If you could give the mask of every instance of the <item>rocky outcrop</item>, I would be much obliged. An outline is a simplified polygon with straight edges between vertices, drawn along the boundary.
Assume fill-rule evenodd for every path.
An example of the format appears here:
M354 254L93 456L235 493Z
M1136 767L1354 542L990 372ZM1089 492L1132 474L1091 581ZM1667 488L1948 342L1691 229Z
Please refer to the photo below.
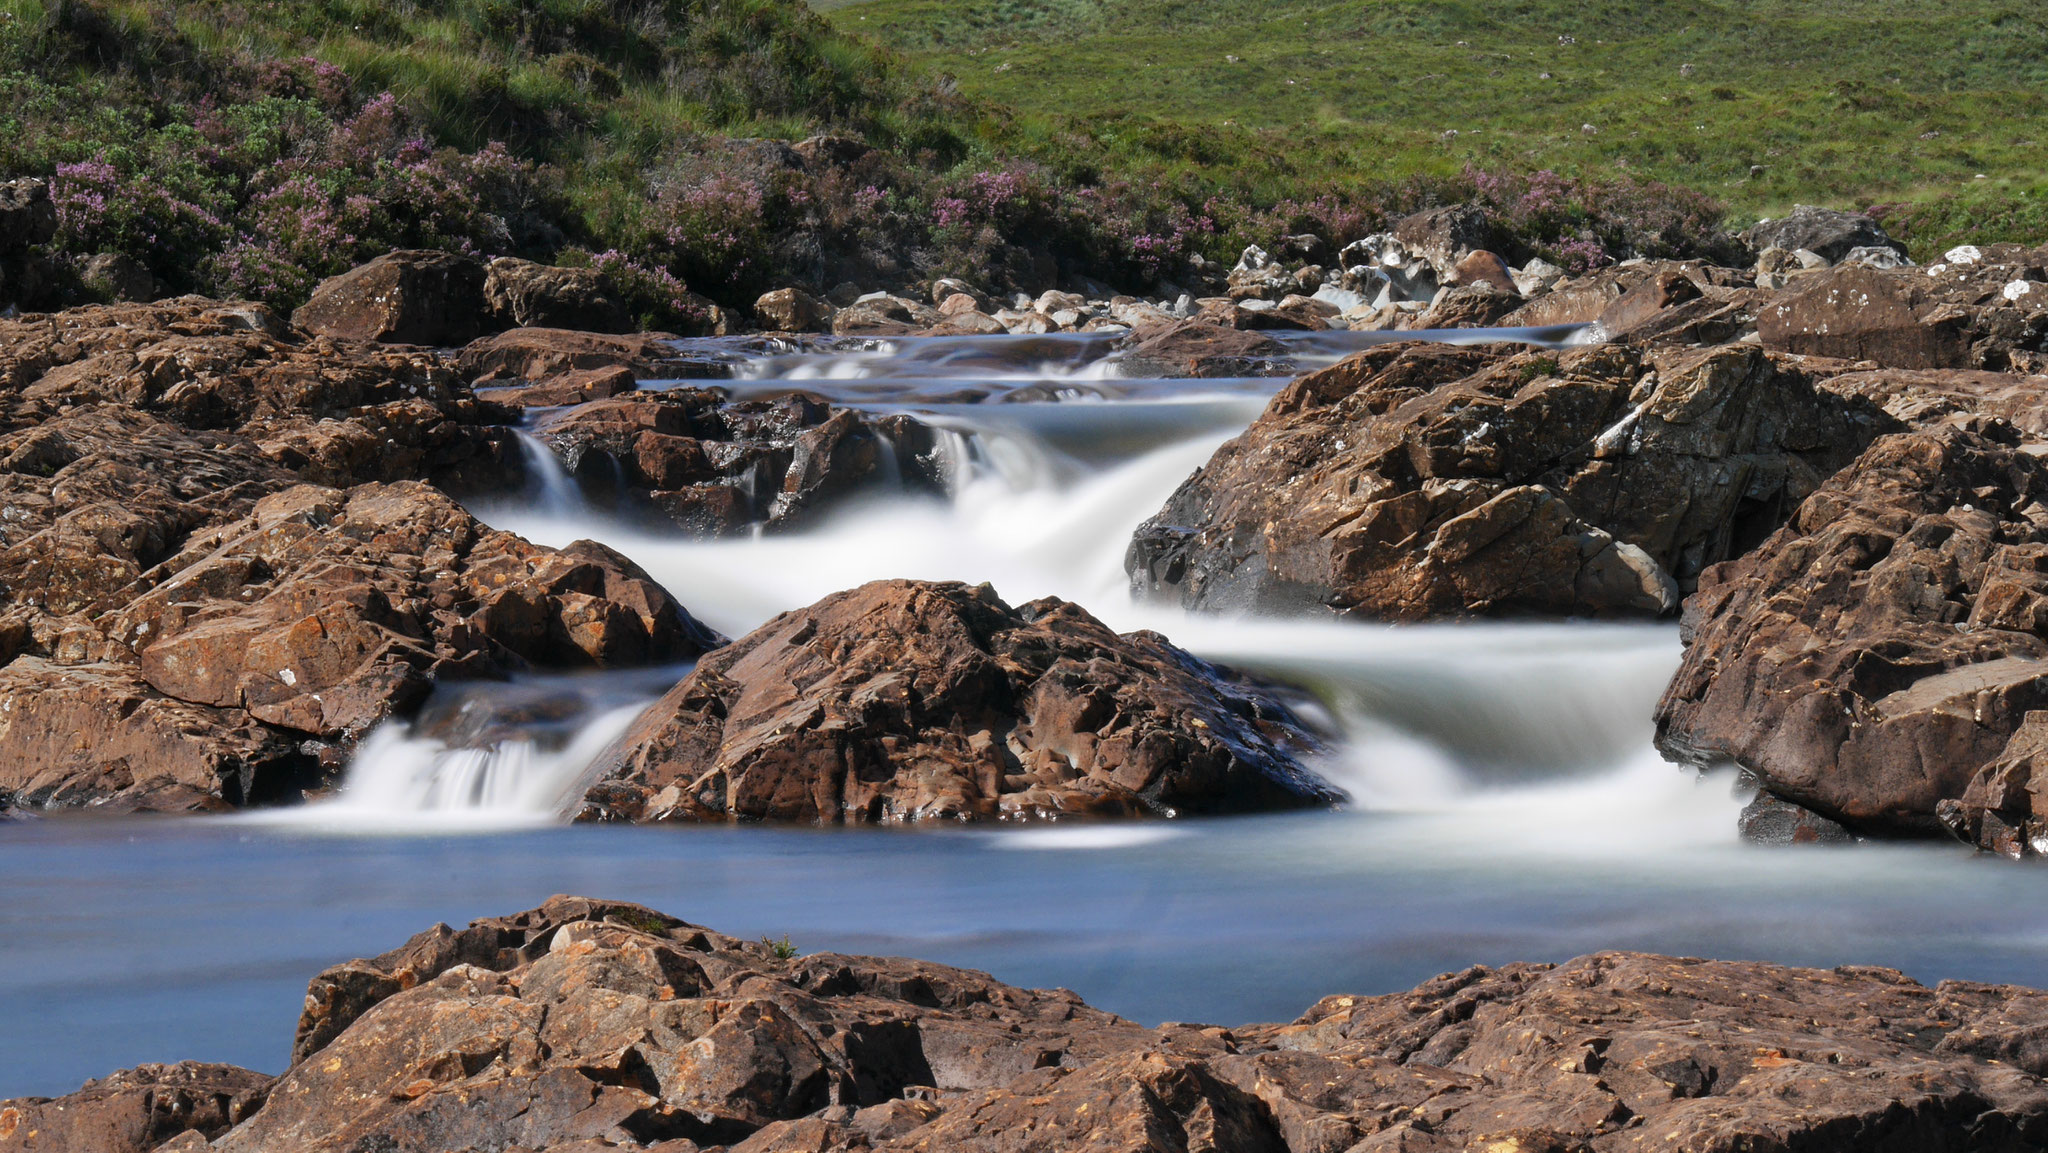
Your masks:
M320 283L293 316L294 325L309 332L342 340L435 346L460 346L479 337L488 325L485 295L486 269L482 262L472 257L430 250L399 250Z
M675 347L681 336L657 332L623 335L603 334L548 328L521 328L482 338L466 346L456 358L457 369L465 378L479 384L510 385L519 382L538 382L570 371L590 371L624 368L640 379L684 376L684 359Z
M1281 703L1146 632L1118 636L1077 606L1050 598L1011 608L986 586L889 580L873 583L782 615L709 657L640 719L599 766L582 818L637 820L778 820L828 823L1050 818L1072 815L1170 815L1329 805L1342 798L1304 763L1315 742Z
M1446 973L1402 994L1328 997L1286 1025L1144 1027L1091 1008L1070 992L1014 989L982 973L911 960L815 953L739 941L636 905L559 896L524 914L429 930L384 956L336 965L312 980L291 1067L274 1080L223 1066L142 1067L61 1098L0 1102L0 1149L342 1153L497 1149L565 1153L615 1149L797 1153L1205 1149L1238 1153L1451 1153L1458 1151L1788 1153L1809 1148L2020 1151L2048 1143L2048 1069L2036 1040L2048 1021L2048 995L2024 988L1948 982L1929 989L1893 970L1852 966L1831 970L1618 953ZM100 1144L53 1143L54 1134L88 1136Z
M835 309L828 303L818 299L800 289L791 287L772 291L759 296L753 308L763 325L770 330L784 332L810 332L829 330Z
M1135 535L1126 561L1136 592L1198 609L1296 612L1323 609L1398 621L1467 614L1655 614L1675 608L1678 594L1709 564L1738 554L1771 532L1805 496L1892 422L1875 405L1821 391L1798 365L1743 346L1647 353L1615 346L1511 357L1474 349L1405 343L1383 346L1289 384L1245 434L1222 447Z
M440 492L415 482L340 490L300 484L259 472L248 487L280 489L252 503L246 516L169 535L183 506L166 500L159 521L120 521L110 508L58 523L7 550L4 580L10 605L0 629L15 656L0 682L0 788L25 805L173 809L214 808L292 800L339 769L346 750L371 724L417 707L437 680L502 676L518 669L624 666L686 659L721 643L630 561L590 541L553 551L486 528ZM128 550L103 560L92 548L94 530Z
M1950 426L1886 437L1805 501L1790 522L1755 550L1707 572L1685 610L1686 656L1657 710L1658 744L1667 755L1690 763L1735 760L1756 777L1767 792L1862 833L1927 834L1949 826L1981 844L2018 854L2046 830L2032 800L2030 713L2048 706L2048 474L2007 425L1987 420L1979 433Z
M1908 255L1905 245L1892 239L1875 219L1865 214L1836 211L1808 205L1797 205L1786 217L1770 220L1764 220L1741 233L1738 239L1755 253L1774 248L1787 252L1811 251L1830 263L1840 262L1858 248L1887 248L1901 257Z
M1881 269L1850 264L1802 276L1758 312L1758 333L1766 346L1799 353L1871 361L1888 368L1921 369L1967 368L2048 373L2048 273L2037 253L2032 258L2004 264L1973 258L1966 263L1918 268Z
M483 287L483 302L491 329L542 327L605 333L627 332L630 324L624 308L610 293L596 269L553 267L511 257L500 257L489 264Z
M757 527L782 528L803 524L831 503L864 492L944 492L943 470L931 428L906 415L872 416L793 393L773 400L734 400L717 389L681 388L625 394L551 415L539 424L539 435L557 453L593 504L660 519L701 536L734 535Z
M143 1065L86 1083L81 1089L60 1099L0 1102L0 1150L23 1153L150 1153L161 1149L184 1150L202 1146L259 1110L272 1077L234 1066L187 1061L171 1065Z

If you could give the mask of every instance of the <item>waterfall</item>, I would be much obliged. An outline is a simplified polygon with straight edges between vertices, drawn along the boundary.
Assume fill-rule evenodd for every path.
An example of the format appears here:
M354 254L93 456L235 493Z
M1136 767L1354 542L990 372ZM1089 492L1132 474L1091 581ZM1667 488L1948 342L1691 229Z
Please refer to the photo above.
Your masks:
M561 519L576 516L584 510L584 501L579 487L549 447L537 437L523 429L516 432L528 474L529 498L535 511L541 515Z

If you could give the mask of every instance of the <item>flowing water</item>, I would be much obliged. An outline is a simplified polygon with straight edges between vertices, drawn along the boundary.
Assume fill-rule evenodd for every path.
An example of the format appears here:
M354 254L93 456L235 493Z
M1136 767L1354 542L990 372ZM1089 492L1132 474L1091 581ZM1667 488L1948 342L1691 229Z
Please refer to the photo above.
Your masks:
M707 544L625 528L585 505L560 468L541 468L523 500L478 510L490 522L551 545L595 537L635 558L706 622L735 637L776 613L872 578L989 580L1012 604L1048 594L1076 600L1119 629L1151 627L1201 655L1303 685L1341 737L1322 768L1354 798L1343 810L1155 824L886 830L565 827L560 820L584 765L682 670L554 677L439 691L420 717L366 738L337 800L301 809L212 820L44 820L0 825L0 1095L60 1092L117 1067L186 1057L281 1068L307 976L337 959L382 951L432 922L514 911L562 891L635 899L731 933L789 935L800 948L902 953L989 969L1008 981L1074 988L1096 1004L1146 1021L1286 1019L1326 992L1386 992L1461 965L1626 948L1816 964L1892 964L1920 977L2048 982L2048 875L1936 844L1766 851L1737 843L1733 820L1744 799L1731 774L1696 775L1661 762L1650 745L1650 710L1679 657L1675 627L1573 623L1413 627L1192 616L1131 602L1121 566L1130 531L1220 444L1250 423L1282 380L1125 380L1098 339L855 342L744 358L736 392L809 391L847 405L915 413L946 431L950 498L881 497L841 508L813 532ZM1323 333L1295 341L1302 366L1327 363L1374 336Z

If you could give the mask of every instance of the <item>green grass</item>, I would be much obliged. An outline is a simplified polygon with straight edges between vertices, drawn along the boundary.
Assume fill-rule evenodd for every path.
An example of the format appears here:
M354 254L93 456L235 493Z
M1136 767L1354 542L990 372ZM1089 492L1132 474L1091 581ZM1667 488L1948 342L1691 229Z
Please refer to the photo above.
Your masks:
M1007 138L1025 148L1081 139L1125 165L1162 170L1252 168L1216 178L1249 187L1288 182L1342 186L1478 167L1495 170L1546 168L1584 177L1624 174L1694 187L1729 204L1736 218L1777 214L1797 202L1850 206L1897 201L1929 206L1894 218L1925 249L1952 239L2048 239L2048 5L2020 0L1627 0L1594 4L1556 0L1376 0L1268 5L1212 0L1002 0L974 6L931 0L867 0L826 11L840 29L871 36L956 79L962 94L1014 107L1021 116Z

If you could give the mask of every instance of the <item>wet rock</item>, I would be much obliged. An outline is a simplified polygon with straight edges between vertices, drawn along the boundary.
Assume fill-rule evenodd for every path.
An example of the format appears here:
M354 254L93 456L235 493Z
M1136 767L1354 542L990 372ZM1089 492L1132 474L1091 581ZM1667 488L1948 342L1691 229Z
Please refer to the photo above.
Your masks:
M605 759L585 802L584 819L855 822L1165 815L1329 805L1341 796L1303 763L1315 743L1283 705L1146 632L1117 636L1077 606L1050 598L1011 608L986 586L889 580L873 583L780 616L710 657L640 719Z
M631 324L622 305L610 294L596 269L553 267L515 258L501 257L490 262L483 287L483 301L488 317L488 327L499 329L538 327L606 333L628 332ZM410 343L451 343L455 341L415 341Z
M660 518L703 536L733 535L760 525L778 529L801 524L834 502L865 492L943 492L943 474L931 428L903 414L875 417L832 406L798 393L771 400L735 401L716 389L638 391L549 416L538 429L593 502Z
M1196 320L1182 320L1136 328L1119 342L1118 371L1129 377L1158 376L1214 377L1268 375L1292 371L1293 365L1285 346L1272 337Z
M173 1065L143 1065L86 1083L81 1089L60 1099L22 1099L0 1102L0 1149L13 1153L148 1153L167 1148L184 1149L192 1146L169 1144L182 1136L197 1134L199 1149L260 1109L271 1077L234 1066L186 1061Z
M485 527L446 496L422 484L408 482L340 490L303 485L263 498L246 517L197 534L157 568L155 586L98 622L109 641L131 650L144 679L165 695L213 707L242 709L266 724L318 737L351 741L380 719L416 708L435 680L500 676L524 667L613 667L677 660L697 655L718 642L629 560L591 541L555 551Z
M1764 791L1759 791L1738 817L1738 831L1744 840L1752 843L1778 846L1798 844L1839 844L1854 843L1856 837L1840 824Z
M1446 973L1402 994L1328 997L1287 1025L1142 1027L1087 1007L1069 992L1013 989L984 974L914 961L829 954L788 956L625 903L558 897L527 913L430 930L385 956L332 967L313 980L293 1064L256 1103L261 1078L222 1069L217 1094L242 1115L211 1147L224 1153L641 1149L675 1153L717 1144L743 1153L1203 1149L1249 1153L1350 1153L1644 1149L1714 1153L1817 1148L2023 1151L2048 1142L2048 1092L2037 1038L2048 1021L2048 993L1951 981L1930 990L1893 970L1850 966L1826 970L1621 953ZM56 1112L96 1120L108 1080L58 1101L0 1102L0 1144ZM129 1097L115 1113L131 1133L141 1112Z
M477 338L489 325L485 296L486 268L476 258L429 250L401 250L383 256L317 285L307 303L294 312L293 323L306 331L342 340L437 346L463 345Z
M1325 609L1398 621L1467 614L1652 614L1668 611L1704 567L1763 540L1824 479L1892 421L1866 403L1820 391L1798 366L1748 347L1646 353L1615 346L1506 357L1479 349L1403 344L1382 346L1289 384L1247 432L1218 450L1135 534L1126 560L1135 592L1204 610L1298 612Z
M829 330L835 309L829 304L814 297L800 289L791 287L780 289L764 294L755 302L754 311L767 329L784 332L808 332Z
M1880 247L1892 250L1902 257L1906 255L1905 246L1889 237L1875 219L1865 214L1835 211L1808 205L1798 205L1784 218L1762 221L1741 233L1739 239L1754 252L1775 248L1788 252L1803 250L1811 251L1830 263L1839 262L1855 248Z
M2027 714L2048 707L2048 563L2048 474L2010 428L1990 421L1980 433L1947 426L1885 437L1802 503L1792 520L1752 552L1708 571L1685 607L1686 658L1657 708L1658 744L1667 756L1694 764L1733 759L1751 772L1766 791L1858 832L1928 835L1953 827L1981 843L2004 835L1972 815L1992 812L2030 838L2036 822L2026 784Z
M566 407L635 392L639 385L631 369L616 365L608 368L571 370L548 377L537 383L479 389L479 395L491 403L523 408L536 407Z

